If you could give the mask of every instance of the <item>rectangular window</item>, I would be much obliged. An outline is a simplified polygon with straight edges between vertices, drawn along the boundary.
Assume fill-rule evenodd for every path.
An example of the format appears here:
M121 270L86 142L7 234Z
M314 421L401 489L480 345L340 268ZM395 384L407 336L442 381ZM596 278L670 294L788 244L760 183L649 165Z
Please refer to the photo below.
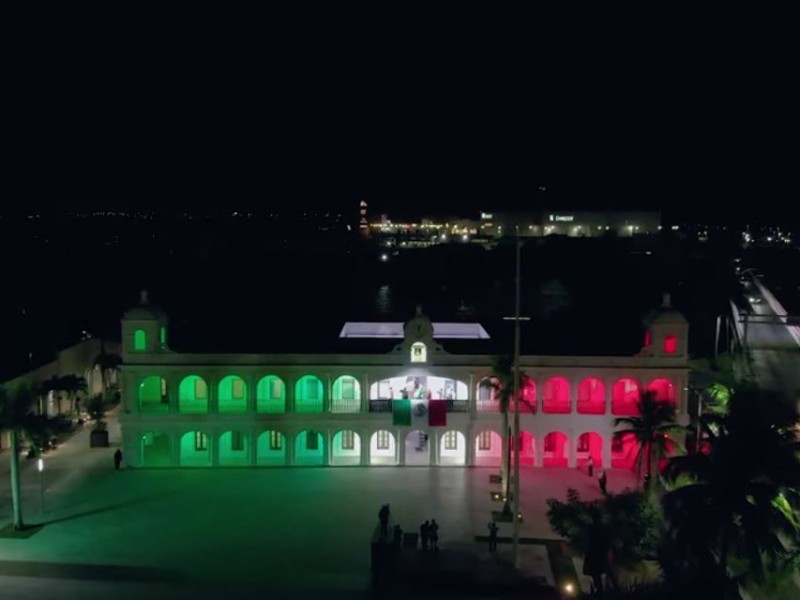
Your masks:
M310 378L306 380L305 391L306 392L305 397L308 400L319 400L319 386L317 378Z
M457 432L453 431L449 431L445 433L444 442L444 446L445 450L457 450Z
M306 450L317 450L319 443L318 437L319 437L317 432L312 430L306 431Z
M205 399L207 396L207 385L203 379L199 378L195 380L195 399Z
M241 379L233 379L232 382L232 399L240 400L244 398L244 381Z
M483 431L485 432L481 432L479 439L479 450L486 451L491 450L491 446L492 432L488 431Z
M355 400L355 383L354 379L350 378L344 378L341 383L341 396L343 400Z
M166 348L166 328L161 326L160 331L160 340L161 346L162 348Z
M204 433L195 431L195 451L207 451L207 437Z
M161 396L161 404L168 404L169 402L167 391L167 383L165 378L161 378L161 388L160 392Z
M485 383L479 386L479 401L483 402L487 402L491 401L492 389L489 384Z
M237 431L233 431L231 437L231 451L244 451L244 446L242 437L241 432Z
M270 450L282 450L282 441L283 437L281 433L277 431L270 431Z
M389 450L390 446L390 433L385 430L381 430L376 433L377 438L376 442L378 450Z
M281 389L282 384L279 379L276 378L271 380L270 387L270 399L280 399L282 395L282 387Z
M354 450L354 431L342 431L342 440L341 445L343 450Z

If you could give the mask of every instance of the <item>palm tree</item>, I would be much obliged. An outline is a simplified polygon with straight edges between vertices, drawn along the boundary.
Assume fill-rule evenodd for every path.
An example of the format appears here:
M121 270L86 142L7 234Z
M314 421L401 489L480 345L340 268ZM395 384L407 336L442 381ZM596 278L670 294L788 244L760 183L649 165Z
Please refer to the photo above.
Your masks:
M21 387L12 393L0 387L0 430L7 429L9 433L10 450L9 452L12 501L13 525L15 529L19 530L24 528L22 515L19 470L19 448L21 439L26 437L32 440L41 439L44 428L48 426L49 421L45 416L32 414L31 408L35 395L31 388Z
M615 431L614 438L623 438L631 435L638 442L639 448L636 459L637 480L641 481L643 462L645 467L644 487L648 492L651 488L654 458L656 464L668 455L671 449L676 443L673 435L684 428L675 424L676 414L675 408L671 403L659 400L652 391L643 392L638 402L639 415L631 417L621 417L615 419L615 427L622 425L628 425L626 429Z
M62 378L56 375L54 375L40 383L40 393L46 395L52 392L55 394L56 404L56 409L58 414L62 414L61 396L60 392L64 390Z
M753 388L736 391L730 398L728 414L707 414L703 423L708 451L670 459L666 473L670 478L689 477L691 482L669 492L663 497L669 560L665 565L666 571L680 577L707 573L712 575L717 588L736 587L735 580L750 578L757 583L763 582L767 574L781 573L785 566L795 562L800 551L800 438L797 408L776 395Z
M104 345L101 344L101 350L99 355L95 358L94 365L100 368L102 376L102 393L105 394L110 387L110 374L118 369L122 362L120 355L106 352Z
M511 509L509 495L509 485L511 466L511 446L510 442L512 435L509 423L509 412L511 407L513 392L513 358L509 356L498 356L493 358L493 372L487 384L492 388L493 394L499 401L499 408L503 418L502 457L501 470L504 501L504 513L511 514ZM525 375L520 371L520 384L517 391L522 403L522 392ZM520 443L521 439L515 442Z
M87 384L86 380L83 376L73 375L72 374L61 377L61 389L67 392L70 402L70 413L74 413L76 406L76 399L79 392L87 392Z

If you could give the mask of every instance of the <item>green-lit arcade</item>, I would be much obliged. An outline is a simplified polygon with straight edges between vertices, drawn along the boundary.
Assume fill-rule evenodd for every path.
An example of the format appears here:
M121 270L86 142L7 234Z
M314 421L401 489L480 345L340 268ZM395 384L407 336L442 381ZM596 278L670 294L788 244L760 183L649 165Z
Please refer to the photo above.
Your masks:
M126 461L133 468L294 467L347 466L500 466L502 419L497 385L493 385L493 355L485 350L489 336L479 323L432 323L420 310L405 323L345 322L340 338L344 345L368 338L391 340L386 352L319 354L311 346L305 354L218 354L177 352L170 348L168 315L148 302L145 292L139 305L126 312L122 321L123 367L123 405L120 417ZM614 441L614 417L635 414L638 395L647 389L676 406L683 420L686 414L688 324L681 314L665 304L646 324L641 352L630 356L524 356L520 360L525 379L520 395L521 465L530 468L577 467L591 459L596 467L630 467L638 450L632 440ZM455 354L448 352L448 340L458 340L458 347L475 350Z

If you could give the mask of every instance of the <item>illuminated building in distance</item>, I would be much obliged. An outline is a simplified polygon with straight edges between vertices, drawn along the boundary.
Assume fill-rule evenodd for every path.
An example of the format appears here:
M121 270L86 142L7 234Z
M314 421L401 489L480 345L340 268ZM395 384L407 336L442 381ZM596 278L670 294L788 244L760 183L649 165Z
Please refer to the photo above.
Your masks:
M420 310L405 323L345 322L331 349L320 351L310 338L303 353L201 353L172 349L167 315L144 300L122 319L122 406L120 417L125 457L131 467L266 467L379 465L386 466L496 466L500 465L502 420L498 396L491 385L493 357L498 353L488 332L480 323L431 322ZM636 414L639 394L648 389L664 400L675 404L682 423L687 421L688 323L668 302L650 317L634 352L626 355L553 355L524 353L520 361L525 383L521 392L522 464L533 467L579 467L591 456L596 466L631 467L637 452L634 440L614 441L614 417Z

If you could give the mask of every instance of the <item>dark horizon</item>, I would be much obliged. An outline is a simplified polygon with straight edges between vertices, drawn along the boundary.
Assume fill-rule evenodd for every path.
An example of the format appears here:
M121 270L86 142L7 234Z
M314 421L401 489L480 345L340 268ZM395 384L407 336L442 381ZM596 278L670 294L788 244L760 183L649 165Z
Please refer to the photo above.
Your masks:
M797 94L790 78L797 44L788 20L769 7L759 11L742 2L720 8L695 5L691 11L651 7L502 7L479 4L368 6L320 4L312 9L267 6L222 10L216 5L200 3L150 6L89 5L21 16L15 23L12 98L17 101L10 141L11 203L23 210L52 208L77 209L187 208L286 209L302 205L310 209L346 211L363 197L378 211L451 214L545 206L572 210L653 209L701 218L766 207L775 218L798 218L793 169L796 162Z

